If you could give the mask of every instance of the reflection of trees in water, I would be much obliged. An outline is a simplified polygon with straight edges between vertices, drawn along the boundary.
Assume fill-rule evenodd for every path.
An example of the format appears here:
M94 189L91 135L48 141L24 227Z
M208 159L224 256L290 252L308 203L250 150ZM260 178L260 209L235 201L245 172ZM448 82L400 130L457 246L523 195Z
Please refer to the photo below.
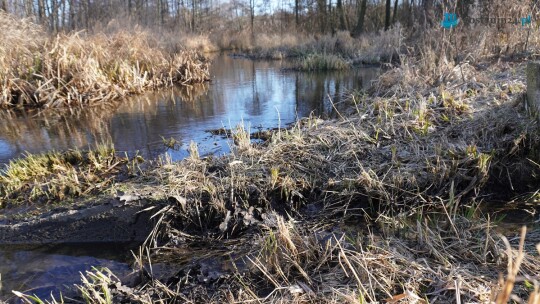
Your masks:
M133 140L140 127L145 125L144 116L163 110L160 117L164 117L163 112L168 113L169 117L174 114L174 105L181 105L182 111L186 111L188 116L204 115L204 111L196 101L208 91L208 84L199 84L192 86L175 88L158 92L154 92L88 108L62 109L51 109L39 111L17 113L13 111L0 111L0 139L5 140L10 146L12 154L19 155L25 151L36 152L47 150L65 150L73 148L85 148L100 143L108 143L113 142L113 137L116 141L129 142ZM119 113L143 114L140 120L130 118L131 129L135 131L119 138L112 135L122 126L117 126L112 119ZM164 127L172 121L160 119L158 121L162 121L162 126L148 126L152 128ZM0 159L4 157L12 157L13 155L0 155ZM159 136L151 140L159 140ZM164 109L159 103L165 104ZM170 117L174 120L178 118Z
M233 128L240 118L249 118L253 127L261 123L265 127L277 127L277 111L282 122L289 122L300 116L307 116L312 112L318 115L332 114L332 108L328 96L332 97L335 103L339 103L347 90L364 88L377 73L376 69L353 70L345 73L308 73L284 72L279 69L287 62L271 62L236 59L221 55L218 61L211 67L212 83L199 84L189 87L178 87L131 97L120 101L91 108L63 110L56 109L24 114L0 112L0 141L6 141L15 155L25 151L36 152L54 149L83 148L102 142L114 142L117 150L133 152L141 149L143 155L152 157L165 150L161 138L174 138L186 146L191 139L198 140L206 136L205 129L219 128L230 119ZM0 155L0 159L10 158L14 155Z
M138 150L146 157L153 157L163 152L167 149L163 144L162 138L175 138L180 144L183 142L180 125L191 120L201 120L214 115L212 101L207 94L209 86L208 84L201 84L188 87L178 87L168 90L155 92L134 97L122 105L110 120L111 135L118 150L132 152Z
M347 72L321 73L296 73L295 84L297 103L297 111L299 116L308 116L312 111L317 115L332 115L334 111L330 99L331 97L333 103L339 106L343 101L345 96L350 90L367 89L370 85L370 81L376 77L379 69L360 69Z
M12 111L4 111L0 112L0 138L9 143L15 155L19 155L25 151L34 152L39 152L45 150L62 150L86 147L97 143L110 142L109 130L106 121L111 115L117 107L117 103L109 103L90 108L78 109L51 109L40 111L33 111L25 113L16 113Z

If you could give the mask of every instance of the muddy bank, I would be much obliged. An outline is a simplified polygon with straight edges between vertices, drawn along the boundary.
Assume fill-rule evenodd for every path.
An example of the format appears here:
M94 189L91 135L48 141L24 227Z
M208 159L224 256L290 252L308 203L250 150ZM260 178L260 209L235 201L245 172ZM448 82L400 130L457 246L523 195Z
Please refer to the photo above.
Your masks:
M51 211L43 215L21 220L7 219L0 222L0 245L19 244L77 243L118 242L143 242L148 236L155 224L151 217L156 209L146 210L148 208L157 206L145 200L139 200L127 202L115 199L92 206L81 207L77 210Z

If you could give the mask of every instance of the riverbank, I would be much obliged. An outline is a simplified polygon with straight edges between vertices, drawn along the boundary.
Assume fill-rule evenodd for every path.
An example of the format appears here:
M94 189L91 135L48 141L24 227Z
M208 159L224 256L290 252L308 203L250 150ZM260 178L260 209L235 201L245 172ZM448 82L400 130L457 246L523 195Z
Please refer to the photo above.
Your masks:
M189 50L173 50L154 38L150 32L136 28L132 31L118 31L112 34L90 34L82 32L73 32L65 34L49 35L41 27L26 20L21 20L2 12L0 16L0 37L4 42L0 49L0 108L49 108L91 106L145 91L176 85L187 85L209 81L208 63L201 55Z
M47 193L47 185L60 183L65 173L31 177L19 187L14 187L10 178L0 182L0 192L17 188L16 195L4 196L7 206L21 206L20 198L31 197L32 189L43 189L49 207L57 201L85 201L99 196L114 197L120 192L132 201L143 200L157 206L154 210L157 224L138 259L138 280L122 283L106 272L92 274L82 288L92 299L111 297L115 301L197 301L218 302L250 301L273 302L285 301L360 302L389 301L490 302L505 303L510 292L523 299L534 293L540 267L536 245L540 240L535 218L522 222L530 227L522 248L518 251L519 229L501 230L489 206L512 202L523 209L536 210L539 167L537 122L529 118L523 106L525 75L523 63L506 62L497 64L461 65L459 69L445 74L444 85L434 87L428 80L414 77L414 69L406 64L383 74L371 90L351 95L335 121L312 117L304 119L289 129L277 129L264 143L252 143L248 132L241 126L231 131L235 144L231 155L200 158L195 144L190 147L190 157L180 162L163 159L140 167L136 161L125 160L131 174L113 174L108 183L91 191L71 192L61 200ZM77 166L73 180L84 180L87 169ZM5 172L18 171L17 164L12 163ZM196 255L196 248L205 248L204 254ZM508 244L497 233L507 234ZM499 274L505 274L506 281L498 281ZM514 286L512 274L518 276Z
M244 56L253 59L279 60L288 58L297 60L295 69L308 71L319 70L345 70L354 65L377 65L397 61L399 57L399 53L403 39L401 35L401 28L397 27L389 31L353 38L349 32L343 31L332 34L319 35L265 33L254 36L231 33L210 39L223 50L230 50L240 56Z

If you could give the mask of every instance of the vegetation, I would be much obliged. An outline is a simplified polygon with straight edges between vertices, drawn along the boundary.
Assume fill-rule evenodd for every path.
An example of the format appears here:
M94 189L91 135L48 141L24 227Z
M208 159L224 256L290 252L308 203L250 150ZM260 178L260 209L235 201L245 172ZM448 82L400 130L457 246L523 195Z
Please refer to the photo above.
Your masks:
M107 275L108 284L92 283L99 297L87 300L95 304L109 295L116 301L170 302L187 301L226 302L245 301L276 302L371 302L385 300L403 301L482 302L506 303L508 297L525 299L538 297L537 285L540 263L535 245L539 240L536 226L529 234L507 240L499 236L498 222L480 208L487 203L520 197L524 207L538 188L539 167L531 166L528 159L537 159L538 128L535 119L528 119L521 101L524 92L523 65L515 64L511 68L492 66L488 73L471 68L463 70L470 81L463 83L460 76L449 80L446 86L434 87L414 77L408 65L384 73L372 91L351 95L338 120L325 121L315 117L303 119L290 129L278 130L262 145L250 143L250 134L240 127L231 132L236 146L231 156L200 159L195 144L190 149L192 156L181 162L160 161L131 178L115 182L111 189L121 188L126 193L143 193L146 200L167 203L157 214L158 224L146 244L148 250L137 259L141 275L151 273L148 264L171 263L178 270L163 279L146 279L138 286L123 286L119 279ZM202 271L205 260L231 265L228 270ZM201 244L212 243L199 258L191 250ZM188 261L179 253L183 250L190 252ZM498 281L498 274L506 273L506 280ZM54 175L47 180L54 183Z
M491 24L477 21L482 17L519 19L531 15L533 22L538 14L532 1L480 0L439 1L427 0L416 1L364 0L349 1L311 0L281 1L278 6L269 1L251 0L246 2L236 1L228 5L205 0L177 1L151 0L109 1L105 3L88 1L33 0L19 3L5 0L0 2L0 7L18 18L25 17L52 33L62 33L81 30L90 33L107 33L111 35L129 28L141 27L170 51L189 50L209 51L232 49L260 58L280 58L318 53L339 55L346 59L356 59L355 62L386 62L398 60L399 55L411 55L429 61L431 55L442 56L436 61L453 63L466 57L457 56L457 51L468 55L465 61L472 62L488 56L511 55L531 51L539 46L534 22L525 25L506 23ZM450 31L441 28L440 23L445 12L456 13L460 21L459 26ZM434 50L436 44L442 44L444 51Z
M12 161L0 174L0 192L3 207L14 207L23 202L56 203L66 199L97 199L119 190L158 204L152 209L157 224L136 258L138 282L123 282L105 269L87 273L80 288L80 300L90 303L141 302L212 302L430 303L434 302L515 303L540 303L540 256L538 223L521 221L530 227L517 234L515 225L505 231L495 217L495 205L514 205L517 209L537 211L540 168L538 120L529 117L524 105L525 71L520 58L533 59L540 46L540 35L534 25L469 23L471 16L538 15L532 2L522 1L436 1L293 1L290 8L270 9L267 2L232 3L228 9L219 10L203 0L179 1L111 1L107 11L101 2L51 1L27 1L22 7L0 0L0 6L14 14L29 16L56 36L49 39L37 25L2 14L8 47L0 48L2 103L3 107L86 104L171 84L198 82L208 79L206 63L184 49L233 49L255 58L297 57L300 70L345 69L353 64L379 62L388 67L369 91L351 93L345 104L334 105L338 118L326 121L316 117L303 118L290 128L275 130L259 145L242 125L224 134L232 136L232 154L222 157L200 157L196 143L189 144L190 157L178 163L163 157L141 169L137 159L129 161L104 148L91 152L48 153ZM447 30L438 26L444 12L456 12L463 21L459 27ZM154 36L143 30L133 34L117 30L136 23L156 31ZM174 270L158 278L151 265L162 264ZM182 39L171 39L170 28L183 30ZM37 301L32 296L16 293L25 301ZM174 148L177 143L163 137L164 144ZM63 34L81 28L88 32ZM267 14L256 13L259 4Z
M114 148L106 146L100 146L96 150L85 152L75 150L62 153L52 152L41 155L28 154L23 158L11 161L7 168L0 171L0 207L15 206L23 202L28 203L37 203L60 202L67 198L72 198L99 192L104 188L113 183L114 179L122 174L128 174L127 169L128 159L116 156ZM138 157L135 162L142 161Z
M308 56L305 58L301 59L295 69L306 71L329 70L344 70L350 68L350 63L338 56L335 55L313 54Z
M0 12L0 36L4 42L0 48L0 108L23 107L70 107L83 105L89 106L119 98L128 95L175 84L184 85L208 81L208 64L195 53L186 51L170 55L153 40L149 32L138 30L134 32L120 31L110 35L101 34L91 35L84 35L80 33L62 34L48 38L40 27Z

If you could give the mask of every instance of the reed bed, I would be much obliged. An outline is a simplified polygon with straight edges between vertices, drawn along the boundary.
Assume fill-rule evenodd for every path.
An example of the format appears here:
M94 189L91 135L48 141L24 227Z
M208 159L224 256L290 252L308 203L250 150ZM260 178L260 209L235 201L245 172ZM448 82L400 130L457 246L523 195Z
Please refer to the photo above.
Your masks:
M108 35L102 34L88 35L82 32L65 34L49 37L40 27L25 20L18 20L8 14L0 13L0 36L4 42L0 48L0 108L22 108L35 107L44 108L89 106L145 91L178 84L187 85L209 81L208 63L204 58L192 51L182 51L171 54L165 51L149 32L138 30L132 32L122 31Z
M252 58L261 59L271 59L278 60L286 58L303 58L325 54L331 54L356 63L378 63L390 61L399 51L403 39L401 27L396 27L389 31L365 35L359 38L353 38L348 31L341 31L333 35L328 34L322 35L313 35L282 33L262 33L251 39L249 33L242 32L238 33L221 33L212 38L221 49L237 51Z
M304 58L300 59L295 66L294 69L302 71L318 71L341 70L346 70L351 67L351 63L345 60L339 56L331 54L310 54Z
M399 72L391 71L384 75L371 95L362 93L349 97L346 111L339 113L340 119L326 121L313 117L302 120L290 129L274 131L270 139L262 146L251 143L248 136L236 129L231 136L235 143L235 153L227 157L219 158L193 159L174 164L164 159L154 171L146 171L144 180L153 179L151 189L157 184L160 191L147 190L157 198L164 194L186 198L199 208L199 212L183 214L178 222L186 229L219 234L232 231L219 231L214 223L221 223L229 211L233 212L237 205L266 209L273 208L295 213L308 202L320 204L327 212L348 212L346 207L355 208L368 206L383 210L415 208L419 206L438 205L442 199L462 200L493 183L509 184L516 180L534 184L534 175L538 168L528 165L527 157L536 157L534 148L538 135L536 121L528 118L521 105L524 87L523 79L511 77L516 71L491 71L506 80L485 79L485 83L477 82L478 90L469 90L473 83L423 90L402 92L398 82L385 82ZM508 171L507 179L500 180L491 175L511 165L516 168ZM390 96L377 96L378 92L390 83L393 87L385 87ZM145 189L144 183L133 181L136 189ZM236 229L243 226L240 216ZM532 180L521 180L524 176L530 176Z
M249 302L272 303L433 303L507 303L509 298L537 303L538 292L537 288L539 264L537 249L525 249L525 232L516 237L519 243L496 234L493 230L496 225L485 218L473 218L455 214L450 215L430 213L414 220L403 215L395 219L382 216L373 222L386 230L382 233L370 233L356 226L346 226L347 231L336 227L336 222L330 223L325 220L307 225L277 216L273 227L264 227L260 236L251 239L249 247L228 246L229 250L242 250L241 257L228 261L237 267L228 274L216 269L201 273L196 267L202 262L185 263L177 275L165 282L149 282L141 288L115 288L113 284L109 285L118 299L136 299L145 303L156 302L174 303L179 301L190 302L228 303Z
M263 230L239 265L249 264L248 269L239 269L231 274L236 280L217 279L203 284L184 277L147 286L138 296L153 294L153 301L227 301L358 303L382 301L397 302L457 302L504 303L502 292L513 278L500 282L496 278L521 255L520 277L527 277L509 288L514 298L537 297L527 288L538 282L539 261L534 249L534 236L528 243L526 252L512 249L499 237L489 216L476 213L477 197L488 197L512 190L510 185L527 184L534 190L538 168L527 165L526 157L536 158L537 127L535 120L528 120L521 103L524 87L519 66L493 68L488 74L499 79L489 78L464 84L457 78L445 87L434 88L407 78L407 70L393 70L384 75L370 94L357 94L349 99L349 113L343 112L337 121L325 121L315 118L304 119L291 129L275 131L271 139L262 147L248 143L249 136L232 135L237 141L237 150L230 157L202 159L195 157L180 163L163 162L155 172L145 172L144 179L155 180L149 189L138 183L132 188L158 199L164 194L174 204L163 213L165 223L160 232L168 241L154 249L153 257L158 261L181 240L192 242L203 239L242 238L256 227ZM470 76L477 74L474 68L466 68ZM181 273L188 273L193 264L188 264ZM401 81L388 81L398 73ZM500 178L503 167L507 172L505 179ZM405 90L407 83L416 90ZM359 226L375 228L369 232ZM379 92L387 92L384 97L377 96Z

